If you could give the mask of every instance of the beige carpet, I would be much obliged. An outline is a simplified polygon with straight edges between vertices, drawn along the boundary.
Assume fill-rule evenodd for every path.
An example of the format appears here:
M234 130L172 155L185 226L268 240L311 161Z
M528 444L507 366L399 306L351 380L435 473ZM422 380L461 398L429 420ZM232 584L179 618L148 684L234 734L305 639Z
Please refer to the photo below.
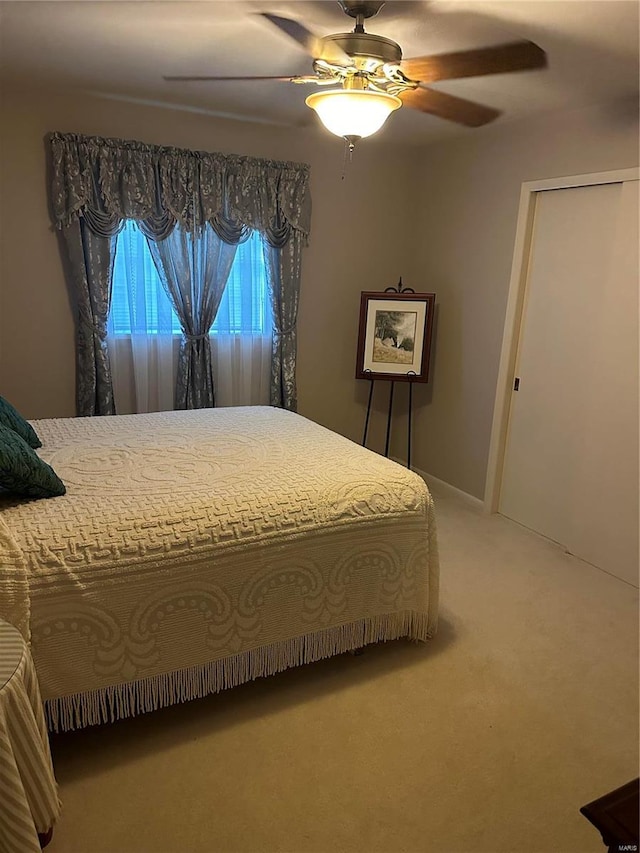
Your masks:
M441 626L437 639L420 647L402 641L372 648L362 657L343 656L252 683L220 695L108 726L53 737L54 760L64 808L49 853L190 853L308 853L591 853L604 851L598 832L578 812L580 806L638 775L637 589L565 554L556 546L502 518L484 516L477 507L435 491L440 533L442 589Z

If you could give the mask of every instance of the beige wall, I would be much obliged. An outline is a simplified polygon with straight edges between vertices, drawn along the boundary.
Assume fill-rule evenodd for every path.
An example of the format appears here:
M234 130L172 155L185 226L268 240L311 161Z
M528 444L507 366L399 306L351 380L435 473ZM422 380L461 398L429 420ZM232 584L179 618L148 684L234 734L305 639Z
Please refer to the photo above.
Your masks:
M299 329L298 387L300 413L360 441L369 385L354 379L359 293L396 284L399 275L416 290L436 291L438 298L431 384L414 388L414 465L478 497L483 495L494 399L520 188L523 181L637 165L638 115L628 108L590 109L489 127L419 149L392 148L381 139L362 143L342 181L342 144L316 128L290 129L221 120L204 115L76 95L4 91L0 158L0 391L29 417L65 416L74 414L74 357L73 318L61 268L56 236L51 230L47 209L44 137L51 130L135 138L146 142L311 162L313 214L311 244L304 254ZM406 434L406 387L397 387L392 452L404 459ZM377 385L369 446L383 448L388 387Z
M414 461L417 467L477 497L483 497L492 419L521 184L526 181L637 166L638 162L638 125L636 102L606 111L592 108L529 121L488 127L467 137L431 146L423 152L418 187L420 238L416 245L413 279L422 289L437 292L437 326L431 387L415 388Z
M28 418L74 415L75 372L73 316L63 276L57 239L48 217L44 137L53 130L129 138L152 143L310 162L313 209L311 243L304 252L299 328L298 384L300 413L350 437L359 438L362 422L362 384L354 379L359 297L361 289L382 289L397 280L410 248L407 223L414 223L411 207L411 158L398 157L398 150L375 141L360 145L342 181L343 149L340 141L313 126L307 129L283 128L216 119L205 115L77 95L9 91L4 87L0 159L0 393L10 399ZM403 211L403 217L387 216L388 211Z

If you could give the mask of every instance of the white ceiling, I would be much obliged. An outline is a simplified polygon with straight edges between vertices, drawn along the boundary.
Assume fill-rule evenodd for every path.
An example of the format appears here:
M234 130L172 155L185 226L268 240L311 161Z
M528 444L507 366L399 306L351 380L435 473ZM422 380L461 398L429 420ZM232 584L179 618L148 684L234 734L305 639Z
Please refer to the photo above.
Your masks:
M267 11L298 20L318 35L351 30L354 24L333 0L289 0L178 2L66 0L0 2L0 75L42 85L82 89L128 100L161 103L261 122L299 126L318 121L304 104L304 97L316 88L277 82L233 83L168 83L161 78L165 75L291 75L311 73L311 60L299 46L255 13ZM390 0L376 17L366 22L366 29L400 42L405 58L502 43L525 37L537 43L548 53L549 69L491 76L433 84L435 88L503 110L502 122L535 113L571 109L598 103L611 110L618 101L637 97L639 5L635 0L431 0ZM391 118L383 136L389 141L421 142L451 133L480 133L404 108Z

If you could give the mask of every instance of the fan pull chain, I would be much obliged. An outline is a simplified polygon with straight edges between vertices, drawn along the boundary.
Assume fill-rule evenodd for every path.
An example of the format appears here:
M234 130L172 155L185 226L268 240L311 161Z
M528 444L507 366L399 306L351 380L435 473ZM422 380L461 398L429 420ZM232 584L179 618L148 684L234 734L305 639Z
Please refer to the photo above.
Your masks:
M350 137L344 136L345 142L343 165L341 180L345 180L347 163L351 164L356 141L361 137L351 136Z
M347 163L351 158L351 153L349 149L349 143L345 139L343 162L341 180L345 181Z

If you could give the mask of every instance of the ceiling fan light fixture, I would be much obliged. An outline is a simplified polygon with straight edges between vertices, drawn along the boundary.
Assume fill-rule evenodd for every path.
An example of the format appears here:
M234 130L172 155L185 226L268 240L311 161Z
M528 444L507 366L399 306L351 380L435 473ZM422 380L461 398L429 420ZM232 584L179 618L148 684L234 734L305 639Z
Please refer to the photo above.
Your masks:
M387 93L370 90L353 90L337 89L315 93L306 98L305 103L317 113L324 126L332 133L341 137L363 138L371 135L381 129L390 114L402 106L402 100Z

